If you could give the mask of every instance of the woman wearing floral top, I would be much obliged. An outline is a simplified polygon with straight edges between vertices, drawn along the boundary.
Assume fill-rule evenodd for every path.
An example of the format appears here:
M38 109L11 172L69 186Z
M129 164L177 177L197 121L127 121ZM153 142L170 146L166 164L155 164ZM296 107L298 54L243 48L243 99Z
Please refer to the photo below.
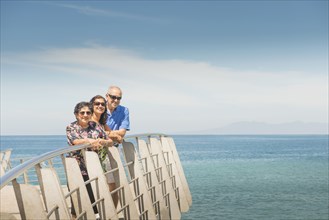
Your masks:
M91 117L93 113L93 108L91 103L87 102L80 102L75 106L74 113L76 120L66 127L66 132L67 138L69 145L91 144L92 148L87 150L92 150L98 153L100 151L105 147L112 146L114 141L110 140L102 127L98 123L91 121ZM85 163L80 151L76 151L70 155L77 159L84 181L90 180L89 179ZM94 196L90 184L86 185L91 202L91 203L95 202ZM74 217L76 215L74 207L71 212ZM96 205L93 212L98 213Z

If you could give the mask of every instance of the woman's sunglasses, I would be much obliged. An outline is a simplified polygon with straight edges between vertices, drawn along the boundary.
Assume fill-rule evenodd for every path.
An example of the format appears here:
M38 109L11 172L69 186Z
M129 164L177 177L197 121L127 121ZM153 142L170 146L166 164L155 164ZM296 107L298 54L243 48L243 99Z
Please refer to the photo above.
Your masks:
M83 116L84 115L90 116L91 114L91 112L89 111L80 111L79 114Z
M96 106L102 105L101 106L105 107L105 102L95 102L93 104Z

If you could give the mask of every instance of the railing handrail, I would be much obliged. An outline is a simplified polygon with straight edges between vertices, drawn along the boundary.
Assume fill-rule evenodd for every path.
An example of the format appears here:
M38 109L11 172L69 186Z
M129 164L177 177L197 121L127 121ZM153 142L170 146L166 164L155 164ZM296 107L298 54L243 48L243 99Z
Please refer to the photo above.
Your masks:
M124 140L136 138L143 137L160 136L158 137L164 136L168 136L168 135L161 133L143 133L139 134L129 135L125 136Z
M13 168L7 172L1 177L0 178L0 189L1 189L13 180L21 175L27 170L44 161L50 160L50 159L60 155L90 147L90 144L83 144L81 145L73 146L69 146L61 148L48 152L45 153L26 161L23 163ZM123 139L129 139L142 137L159 136L166 136L168 135L157 133L146 133L144 134L128 135Z
M0 189L1 189L10 182L14 179L21 175L27 170L44 161L46 161L54 157L67 153L74 151L79 150L90 147L90 144L82 144L84 145L71 146L65 147L48 152L45 153L26 161L23 163L13 168L7 172L1 177L0 178Z

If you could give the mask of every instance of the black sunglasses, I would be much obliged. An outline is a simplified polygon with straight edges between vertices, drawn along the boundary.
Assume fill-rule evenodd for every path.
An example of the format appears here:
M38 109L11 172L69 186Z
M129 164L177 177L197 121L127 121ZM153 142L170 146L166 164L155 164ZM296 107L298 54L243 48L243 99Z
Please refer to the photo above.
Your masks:
M105 107L105 102L95 102L93 104L96 106L102 105L101 106Z
M116 100L116 99L120 101L120 100L123 98L119 96L115 96L108 94L107 94L111 99Z
M81 115L85 115L86 113L87 116L91 115L91 112L89 111L80 111L79 114Z

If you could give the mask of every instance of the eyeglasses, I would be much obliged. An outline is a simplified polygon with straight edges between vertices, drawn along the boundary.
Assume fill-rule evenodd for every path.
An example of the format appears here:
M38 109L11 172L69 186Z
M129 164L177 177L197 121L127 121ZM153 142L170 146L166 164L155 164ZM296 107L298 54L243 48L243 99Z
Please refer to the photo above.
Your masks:
M120 100L123 98L119 96L115 96L108 94L107 94L111 99L116 100L116 99L120 101Z
M84 115L90 116L91 114L91 112L89 111L82 111L78 113L83 116Z
M96 102L92 103L96 106L102 105L101 106L105 107L105 103L103 102Z

